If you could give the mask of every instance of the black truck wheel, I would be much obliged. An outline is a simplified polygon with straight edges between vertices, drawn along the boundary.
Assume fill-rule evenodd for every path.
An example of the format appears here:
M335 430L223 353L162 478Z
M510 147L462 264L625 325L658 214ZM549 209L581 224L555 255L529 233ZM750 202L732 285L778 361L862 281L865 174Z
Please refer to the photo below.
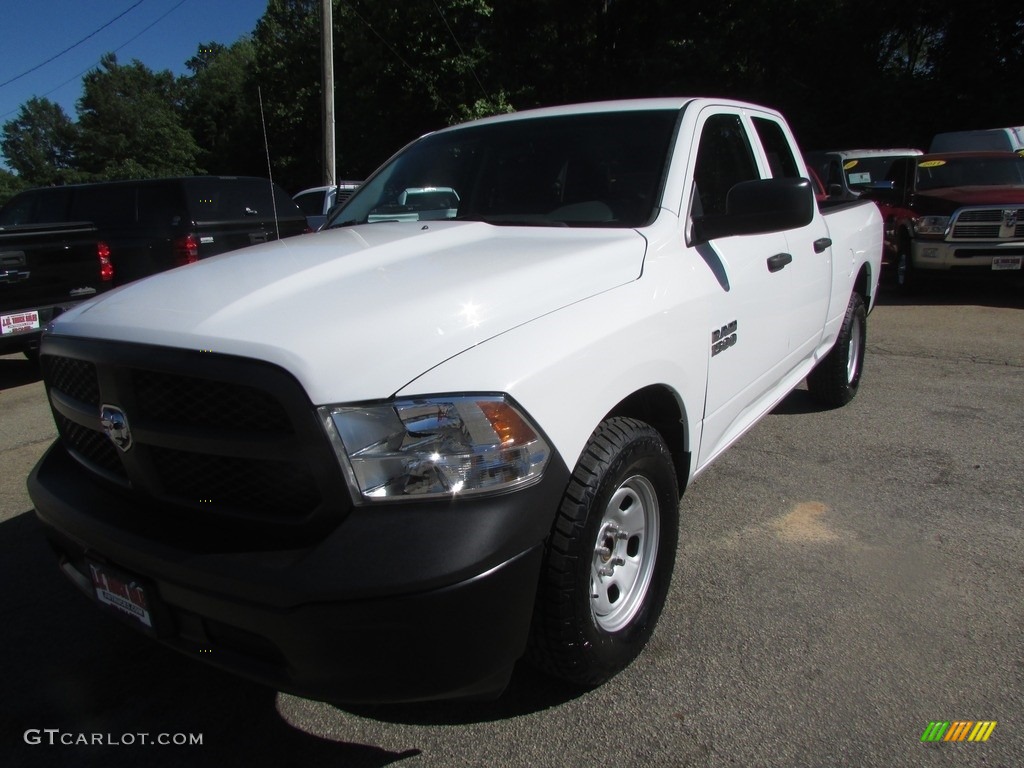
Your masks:
M573 684L597 686L630 664L650 639L666 598L675 559L678 530L678 487L671 457L659 433L644 422L616 417L603 422L593 433L566 489L546 549L532 631L530 657L540 668Z
M818 364L807 378L808 389L811 396L821 404L833 407L845 405L856 395L861 380L866 344L866 310L862 297L855 292L851 298L834 347Z

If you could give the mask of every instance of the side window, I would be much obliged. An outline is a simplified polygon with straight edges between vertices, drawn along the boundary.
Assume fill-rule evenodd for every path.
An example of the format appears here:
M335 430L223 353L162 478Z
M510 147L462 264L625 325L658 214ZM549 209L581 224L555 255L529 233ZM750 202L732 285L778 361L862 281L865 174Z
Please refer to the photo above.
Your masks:
M886 180L893 182L894 189L899 190L905 189L911 184L912 170L916 165L916 160L912 158L899 158L893 162L886 176Z
M31 223L34 204L37 197L36 193L25 193L16 197L3 207L2 211L0 211L0 226L12 226L23 225Z
M138 191L138 222L141 226L161 229L165 229L180 221L184 214L184 207L181 202L177 183L169 182L140 184Z
M62 222L68 221L68 211L69 189L57 187L53 188L41 189L37 191L38 198L33 217L33 223Z
M133 224L136 220L136 188L133 184L116 184L77 188L71 207L71 221L90 221L101 227L113 227Z
M738 183L759 178L753 154L745 131L739 116L732 114L718 114L709 118L702 129L695 166L696 198L693 209L694 214L708 216L721 215L726 212L726 200L729 190Z
M831 185L838 185L842 187L843 173L838 160L830 161L826 184Z
M771 172L773 178L800 178L800 173L789 143L781 127L776 121L764 118L755 117L753 121L756 131L767 156Z

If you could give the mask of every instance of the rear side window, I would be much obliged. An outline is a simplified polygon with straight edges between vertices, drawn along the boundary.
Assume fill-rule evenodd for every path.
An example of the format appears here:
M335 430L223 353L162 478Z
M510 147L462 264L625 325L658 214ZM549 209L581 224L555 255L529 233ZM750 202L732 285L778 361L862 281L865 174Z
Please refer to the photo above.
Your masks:
M771 172L773 178L800 178L800 173L789 143L780 125L773 120L755 117L753 122L759 138L767 156Z
M69 189L60 187L27 191L13 198L0 212L0 226L10 226L49 223L62 223L69 220L67 207L69 194Z
M195 221L210 221L243 220L250 218L265 220L274 218L275 201L278 217L301 216L301 212L295 202L280 188L266 180L237 178L229 179L197 177L183 180L183 187L190 216Z
M0 226L14 226L32 223L32 215L36 198L36 194L32 192L18 195L7 203L0 211Z
M101 227L115 227L133 224L136 220L136 186L132 184L118 184L76 188L73 197L70 214L70 221L89 221Z
M181 197L179 184L173 183L142 184L139 188L138 205L138 218L140 226L162 228L178 224L185 217L186 211Z

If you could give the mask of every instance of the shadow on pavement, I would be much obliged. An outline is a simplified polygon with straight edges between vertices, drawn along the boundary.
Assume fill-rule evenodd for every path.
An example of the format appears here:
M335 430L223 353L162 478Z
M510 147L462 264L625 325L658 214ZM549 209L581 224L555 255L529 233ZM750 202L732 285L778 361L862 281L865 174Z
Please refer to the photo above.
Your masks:
M10 389L37 382L41 380L41 372L38 363L27 359L19 355L8 355L0 357L0 391Z
M1024 277L1016 277L996 282L990 279L975 276L951 278L926 278L908 292L902 292L888 279L883 267L883 280L877 301L878 305L897 306L984 306L996 308L1013 308L1024 309Z
M380 767L419 753L415 750L398 754L369 745L326 740L293 728L278 714L275 691L233 677L170 651L100 612L60 574L36 516L29 511L0 524L0 625L4 626L0 674L4 694L0 703L0 764L6 766L81 766L101 768L145 765L151 767L250 765ZM201 746L139 745L139 734L202 734ZM60 745L61 738L81 741L80 733L90 740L95 733L116 744ZM25 743L29 729L43 742L35 745ZM45 729L59 729L52 746Z
M427 726L471 724L500 721L534 713L561 705L582 695L586 691L562 683L537 671L526 662L519 662L507 689L497 701L444 702L400 705L354 706L338 705L342 709L358 716L389 723Z
M4 626L0 673L4 694L0 699L0 763L4 766L77 766L111 768L144 764L148 767L247 765L381 767L421 753L414 749L399 753L366 744L327 740L292 727L277 711L277 693L178 654L127 627L95 607L60 573L36 515L29 510L0 524L0 625ZM422 725L450 725L501 720L547 709L578 697L582 691L564 686L522 664L502 699L491 702L451 702L380 706L337 706L343 711L382 722ZM202 734L201 746L139 745L139 734ZM97 733L116 744L60 745L59 739L81 740ZM25 742L29 730L43 742L34 746ZM45 729L58 729L53 746Z

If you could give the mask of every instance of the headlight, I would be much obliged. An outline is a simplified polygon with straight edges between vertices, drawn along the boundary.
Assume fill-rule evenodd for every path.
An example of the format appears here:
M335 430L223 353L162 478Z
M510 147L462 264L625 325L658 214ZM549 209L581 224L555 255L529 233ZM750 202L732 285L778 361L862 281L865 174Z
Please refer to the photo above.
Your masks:
M950 220L950 216L922 216L913 219L915 234L925 236L945 236Z
M462 395L405 400L361 406L321 406L319 413L359 502L405 498L449 497L517 488L539 481L550 454L549 446L524 414L501 395Z

